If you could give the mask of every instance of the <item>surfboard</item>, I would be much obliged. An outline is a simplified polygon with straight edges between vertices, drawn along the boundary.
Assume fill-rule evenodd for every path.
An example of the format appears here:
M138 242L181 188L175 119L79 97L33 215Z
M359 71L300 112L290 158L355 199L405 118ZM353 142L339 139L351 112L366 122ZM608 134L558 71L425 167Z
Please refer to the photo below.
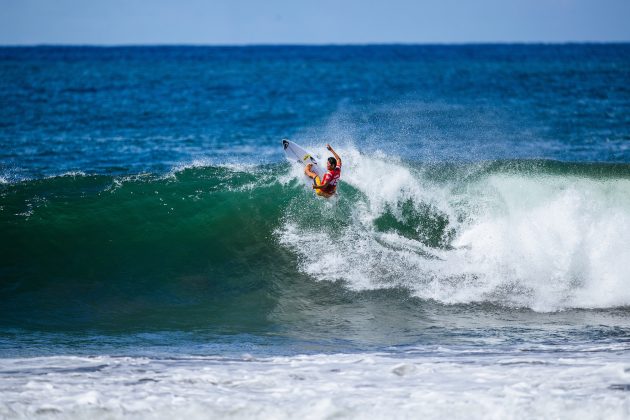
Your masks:
M282 142L285 155L288 160L292 162L296 162L304 166L310 163L313 163L311 170L317 174L322 179L325 171L318 163L314 155L295 143L287 139L283 139Z

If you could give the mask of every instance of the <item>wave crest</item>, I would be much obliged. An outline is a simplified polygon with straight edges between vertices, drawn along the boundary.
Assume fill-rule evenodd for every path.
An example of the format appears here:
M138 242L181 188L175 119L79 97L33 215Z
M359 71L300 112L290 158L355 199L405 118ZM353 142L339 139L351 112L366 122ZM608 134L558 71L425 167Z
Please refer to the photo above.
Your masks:
M509 306L526 307L539 311L553 311L568 308L604 308L630 305L630 290L624 284L630 276L630 248L627 242L630 232L630 180L619 176L619 167L612 168L608 177L590 167L546 162L470 165L458 168L420 168L387 158L369 158L349 149L343 153L345 165L339 207L348 214L342 226L311 223L299 214L293 213L278 232L281 243L292 248L300 257L302 270L319 280L341 280L354 290L402 287L410 289L415 296L450 304L488 301ZM332 218L341 210L322 208L322 219Z

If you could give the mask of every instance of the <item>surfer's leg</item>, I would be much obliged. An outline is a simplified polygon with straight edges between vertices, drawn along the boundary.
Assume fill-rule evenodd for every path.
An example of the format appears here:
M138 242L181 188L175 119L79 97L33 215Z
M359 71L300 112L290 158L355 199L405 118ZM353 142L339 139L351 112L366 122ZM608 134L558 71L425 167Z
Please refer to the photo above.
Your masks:
M310 164L307 164L304 170L305 175L312 179L315 179L317 176L317 174L312 171L311 172L312 163L308 163Z
M313 177L314 184L318 186L321 185L321 181L319 177L320 176L315 175L315 177ZM325 196L325 193L320 189L316 189L315 192L318 196Z
M313 183L318 186L322 185L322 183L320 177L315 173L311 171L312 164L307 164L304 170L304 173L313 180ZM316 195L328 198L332 195L330 194L325 192L321 189L316 189L315 191Z
M315 191L316 195L326 198L329 198L333 195L329 193L328 193L321 189L316 189ZM322 184L319 176L316 175L314 179L313 177L314 183L314 184L318 186Z

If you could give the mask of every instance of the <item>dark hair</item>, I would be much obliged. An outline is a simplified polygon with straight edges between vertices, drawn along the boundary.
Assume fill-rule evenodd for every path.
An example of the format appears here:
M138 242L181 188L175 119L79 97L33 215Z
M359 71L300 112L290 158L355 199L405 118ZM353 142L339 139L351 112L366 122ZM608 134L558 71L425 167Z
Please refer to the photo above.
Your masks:
M332 165L332 166L336 168L337 166L337 160L333 157L329 157L328 160Z

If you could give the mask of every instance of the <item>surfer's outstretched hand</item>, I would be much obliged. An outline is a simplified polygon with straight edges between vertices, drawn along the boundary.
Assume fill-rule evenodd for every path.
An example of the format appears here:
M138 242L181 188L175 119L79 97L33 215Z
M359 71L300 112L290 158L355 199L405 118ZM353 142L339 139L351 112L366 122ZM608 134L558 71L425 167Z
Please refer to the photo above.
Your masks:
M332 153L337 161L337 166L340 167L341 167L341 159L339 155L335 152L330 144L327 144L326 146L328 150Z

